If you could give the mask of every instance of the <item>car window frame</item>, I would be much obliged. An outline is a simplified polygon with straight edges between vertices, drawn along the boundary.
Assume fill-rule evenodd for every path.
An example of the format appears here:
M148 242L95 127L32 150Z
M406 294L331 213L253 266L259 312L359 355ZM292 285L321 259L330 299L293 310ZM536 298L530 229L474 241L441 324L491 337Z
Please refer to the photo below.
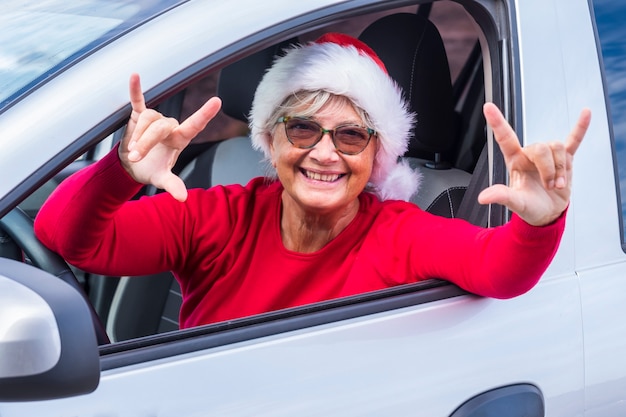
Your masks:
M466 291L446 281L433 279L425 281L334 300L257 315L240 319L118 342L100 347L102 371L193 352L284 333L391 311L407 307L469 295ZM499 29L493 14L498 10L492 2L483 2L479 5L474 2L462 0L456 2L469 8L485 36L481 41L482 47L488 49L489 71L494 93L491 99L502 108L514 126L519 126L521 104L521 87L518 80L510 73L519 74L519 63L516 59L517 45L512 36L500 32L503 27L513 31L514 21L512 4L508 9L508 23L499 22ZM247 54L305 31L315 22L323 21L331 17L338 19L351 14L352 8L345 3L325 9L276 27L270 28L249 38L244 39L180 72L146 93L146 100L153 105L179 92L182 86L187 86L193 82ZM492 181L506 181L506 171L503 160L495 146L491 163ZM501 224L508 220L509 213L501 208L494 208L490 214L490 224ZM366 9L370 12L380 10L379 6ZM507 91L518 92L507 96ZM507 62L507 67L502 66L500 62ZM499 19L506 18L500 14ZM359 13L365 13L362 8Z
M609 74L606 63L605 50L605 40L614 33L601 33L596 12L596 0L588 0L589 13L591 18L597 47L598 58L604 91L604 99L608 121L608 127L612 153L614 174L615 178L615 190L617 201L617 208L620 239L622 251L626 252L626 225L624 218L626 215L626 200L621 188L626 187L626 170L619 162L626 162L626 156L620 158L619 145L626 146L626 134L623 132L616 132L615 125L618 119L622 124L626 122L626 115L620 113L616 108L615 96L621 93L623 94L626 90L616 91L611 88L611 82L615 79L613 73Z
M226 324L221 323L168 333L160 334L100 347L102 370L114 368L232 343L364 316L468 294L454 285L440 280L429 280L423 282L282 311L268 313L238 320ZM353 0L316 11L254 34L210 55L165 80L145 92L147 106L153 106L174 95L196 80L248 54L331 21L409 4L405 1L394 1L384 5L376 1L361 1ZM473 16L484 35L480 41L485 55L485 73L492 88L486 98L500 106L521 137L521 88L519 78L519 66L516 41L510 33L515 33L514 4L502 9L499 1L477 0L456 0ZM111 115L75 141L13 192L22 193L47 180L57 171L118 130L125 124L131 109L129 104ZM492 181L506 182L504 162L495 149L489 165ZM509 215L503 208L494 208L490 214L491 225L504 223Z
M153 335L100 346L101 370L103 371L214 348L300 330L359 318L470 294L460 288L446 281L435 279L420 282L303 306L265 313L235 320Z

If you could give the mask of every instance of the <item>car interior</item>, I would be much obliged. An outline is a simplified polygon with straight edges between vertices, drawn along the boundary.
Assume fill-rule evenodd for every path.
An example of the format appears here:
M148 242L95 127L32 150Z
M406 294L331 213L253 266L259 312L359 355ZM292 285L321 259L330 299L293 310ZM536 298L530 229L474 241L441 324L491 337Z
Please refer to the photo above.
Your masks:
M459 32L458 19L471 20L459 4L448 2L437 2L377 15L365 28L354 33L377 53L385 64L390 75L402 88L418 120L407 153L403 156L422 176L420 190L411 200L423 209L440 216L464 218L476 224L487 226L487 212L475 202L478 192L486 186L486 129L481 110L485 99L483 57L476 32ZM305 41L310 34L302 34L261 50L221 69L212 95L216 93L223 101L222 113L242 132L231 137L192 144L181 156L175 169L189 188L206 188L219 184L246 183L252 178L264 175L266 165L262 153L252 148L250 140L241 127L246 124L256 86L276 56L291 45ZM178 314L182 299L177 282L169 272L143 277L106 277L79 271L72 267L101 322L105 324L110 341L121 341L178 329ZM47 195L68 173L66 169L20 205L25 229ZM0 221L0 256L27 261L31 258L15 240L15 235L2 230L6 217ZM156 107L163 113L176 118L184 117L184 104L197 85L193 84ZM145 195L161 192L150 187L145 187ZM458 17L444 19L450 12L452 6ZM88 157L74 166L86 165L91 161ZM68 267L62 262L55 267L60 271ZM449 7L439 12L438 7Z

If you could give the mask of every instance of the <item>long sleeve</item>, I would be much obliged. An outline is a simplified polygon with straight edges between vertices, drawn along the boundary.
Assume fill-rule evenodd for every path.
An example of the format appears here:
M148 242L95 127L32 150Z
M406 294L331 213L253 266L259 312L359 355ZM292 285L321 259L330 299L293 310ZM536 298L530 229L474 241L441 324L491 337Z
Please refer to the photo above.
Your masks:
M378 241L386 240L396 253L407 256L391 266L388 277L414 277L418 280L432 278L446 279L475 294L497 298L510 298L524 293L534 286L548 267L557 251L565 225L566 212L550 225L539 227L531 226L515 215L504 225L492 228L481 228L459 219L446 219L418 210L399 206L383 216L389 218L380 222ZM404 282L392 282L392 286ZM393 253L388 257L393 260Z
M549 225L541 227L535 227L528 224L515 215L504 226L478 231L472 238L459 236L459 240L470 239L470 248L459 251L460 246L451 245L457 252L458 258L464 261L457 263L441 260L438 268L459 286L475 294L503 299L515 297L529 291L539 280L556 254L565 225L565 212L556 221Z
M35 233L42 243L65 258L69 263L92 272L112 275L145 274L174 268L178 255L174 249L180 246L182 230L177 227L182 218L170 216L172 206L181 205L167 195L146 199L129 201L142 187L123 170L115 148L101 160L69 177L53 192L41 209L35 220ZM156 206L163 203L164 210ZM167 215L160 214L168 211Z
M515 216L505 226L483 229L460 220L440 218L404 202L381 202L367 192L362 195L359 215L345 230L318 252L307 254L291 252L284 247L280 235L281 187L279 182L268 184L262 177L252 181L245 187L235 186L190 190L186 203L177 202L168 193L132 200L141 187L122 168L116 153L112 152L97 163L73 175L60 185L42 208L35 222L35 232L44 244L81 269L107 275L144 275L166 270L173 270L179 278L184 297L181 318L183 328L352 295L431 278L446 279L475 294L498 298L509 298L524 293L534 286L556 253L565 223L565 214L546 227L532 227Z

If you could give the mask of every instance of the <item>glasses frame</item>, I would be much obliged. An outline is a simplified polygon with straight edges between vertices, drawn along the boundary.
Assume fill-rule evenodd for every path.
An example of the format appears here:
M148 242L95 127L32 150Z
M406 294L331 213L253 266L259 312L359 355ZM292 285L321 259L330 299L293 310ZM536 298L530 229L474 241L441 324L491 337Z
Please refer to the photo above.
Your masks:
M277 123L283 123L285 130L285 134L289 142L295 147L301 149L311 149L315 147L327 133L330 134L333 144L338 152L347 155L357 155L363 152L367 147L371 141L371 137L378 134L375 130L368 127L354 124L343 124L331 129L326 129L314 120L306 118L293 116L282 116L277 119ZM368 137L362 149L357 152L346 152L338 148L335 138L336 129L344 128L342 127L356 127L367 130ZM287 124L290 120L300 120L315 124L319 129L319 136L310 146L298 146L293 142L288 133Z

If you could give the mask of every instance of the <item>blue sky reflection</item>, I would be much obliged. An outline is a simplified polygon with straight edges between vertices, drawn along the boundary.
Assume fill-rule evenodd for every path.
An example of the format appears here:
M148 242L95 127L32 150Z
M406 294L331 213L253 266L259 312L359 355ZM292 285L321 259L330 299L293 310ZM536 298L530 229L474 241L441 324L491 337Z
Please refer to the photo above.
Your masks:
M622 218L626 217L626 24L626 3L612 0L594 0L593 3L599 37L601 43L607 92L609 97L611 118L614 138L614 143L618 167L621 197ZM626 236L626 230L623 235Z

